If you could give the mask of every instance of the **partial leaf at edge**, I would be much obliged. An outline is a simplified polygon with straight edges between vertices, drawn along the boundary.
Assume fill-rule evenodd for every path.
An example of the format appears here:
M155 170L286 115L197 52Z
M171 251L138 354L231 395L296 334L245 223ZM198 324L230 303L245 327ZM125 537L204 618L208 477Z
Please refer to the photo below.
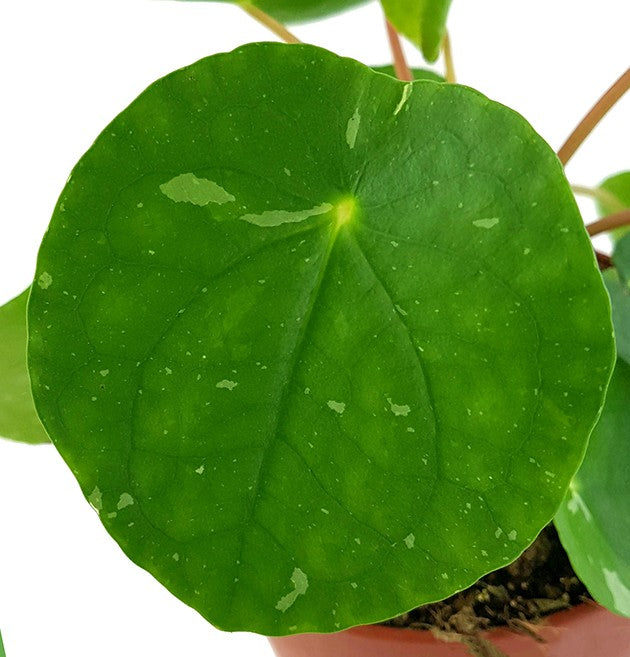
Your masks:
M600 184L600 188L609 195L610 199L606 201L599 199L597 203L598 212L601 217L616 213L623 209L630 208L630 171L625 171L609 177ZM617 240L630 231L630 227L622 227L611 232L612 239Z
M601 417L592 434L584 462L571 484L567 497L555 519L562 543L568 554L575 571L596 601L618 614L630 617L630 365L619 357L608 391Z
M415 606L447 596L516 557L553 516L580 461L608 381L613 353L608 302L575 201L554 153L521 117L469 88L427 82L403 83L315 47L256 44L203 60L157 81L111 123L76 167L60 199L39 253L37 277L45 276L46 288L34 286L30 306L30 364L37 407L47 428L106 527L129 556L217 626L275 634L335 630L388 618Z
M624 234L626 235L621 235L615 244L613 254L613 262L619 274L620 279L625 286L629 294L630 292L630 234Z
M48 442L48 438L36 413L32 397L26 359L27 347L26 313L29 289L0 308L0 436L17 441L36 444Z
M452 0L380 0L387 18L398 31L419 47L427 61L432 62L437 59L442 41L446 33L446 22Z
M616 269L609 269L603 273L603 278L611 300L613 324L615 329L615 337L618 356L630 364L630 285L621 279Z

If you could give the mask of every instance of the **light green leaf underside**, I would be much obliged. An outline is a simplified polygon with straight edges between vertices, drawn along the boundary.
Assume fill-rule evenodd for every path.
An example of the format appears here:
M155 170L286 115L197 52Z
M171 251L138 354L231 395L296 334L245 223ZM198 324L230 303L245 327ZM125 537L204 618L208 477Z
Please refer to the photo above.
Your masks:
M270 634L334 630L387 618L421 603L445 597L516 557L553 516L580 461L608 379L613 350L607 300L577 208L555 155L520 116L467 88L422 81L410 86L314 47L258 44L206 59L156 82L107 128L76 167L62 195L40 251L37 271L51 274L48 288L35 287L30 305L30 361L37 407L53 439L107 528L129 556L217 626ZM182 175L213 182L236 200L202 205L170 199L162 187Z
M387 18L398 31L419 47L427 61L432 62L436 60L439 54L441 44L446 32L446 24L448 13L452 0L381 0Z
M570 557L574 569L593 597L602 605L619 614L630 617L630 458L630 365L620 358L617 362L601 417L592 435L585 459L569 490L566 500L555 519L562 542Z
M437 82L447 82L442 76L435 72L427 69L417 68L412 68L411 70L414 80L427 80ZM375 66L371 67L374 71L386 74L396 78L395 70L392 65L386 65L382 66Z
M250 3L282 22L298 22L314 20L335 14L362 4L366 4L367 0L252 0ZM239 0L211 0L219 2L228 2L232 4L247 4Z
M622 280L616 270L611 269L604 272L603 276L612 304L612 313L618 356L630 364L630 284Z
M616 243L613 255L613 260L619 274L620 279L624 285L626 291L626 295L630 294L630 235L626 234L621 236ZM630 327L629 325L626 332L630 333ZM630 349L630 343L627 348Z
M28 289L20 295L0 308L0 436L21 442L32 443L41 443L48 442L48 438L35 411L32 398L26 360L27 346L26 310L29 293ZM42 278L42 283L45 284L46 279Z
M600 189L606 193L608 198L598 200L597 205L600 216L610 215L630 207L630 171L626 171L614 175L601 182ZM630 227L625 227L614 230L611 234L614 239L618 239L630 231Z

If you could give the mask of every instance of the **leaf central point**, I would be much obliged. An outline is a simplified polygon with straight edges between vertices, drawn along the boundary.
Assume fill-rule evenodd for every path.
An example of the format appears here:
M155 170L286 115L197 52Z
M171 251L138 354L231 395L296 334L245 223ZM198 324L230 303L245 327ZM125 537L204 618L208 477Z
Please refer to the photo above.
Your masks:
M352 221L355 216L357 204L356 198L352 197L347 197L336 203L336 209L337 227L338 229Z

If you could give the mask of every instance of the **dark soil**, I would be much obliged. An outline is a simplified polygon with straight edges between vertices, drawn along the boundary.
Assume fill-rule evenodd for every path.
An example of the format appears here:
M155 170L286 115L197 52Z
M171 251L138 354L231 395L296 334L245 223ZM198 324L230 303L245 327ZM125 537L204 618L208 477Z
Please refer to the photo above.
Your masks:
M545 528L533 544L513 563L484 577L471 587L443 601L420 607L384 623L390 626L429 630L447 640L459 641L467 645L471 653L480 657L498 657L502 654L481 638L478 633L493 627L507 626L516 631L528 634L537 639L536 622L546 615L559 610L566 609L590 598L585 587L573 571L566 553L561 545L554 527L550 525Z

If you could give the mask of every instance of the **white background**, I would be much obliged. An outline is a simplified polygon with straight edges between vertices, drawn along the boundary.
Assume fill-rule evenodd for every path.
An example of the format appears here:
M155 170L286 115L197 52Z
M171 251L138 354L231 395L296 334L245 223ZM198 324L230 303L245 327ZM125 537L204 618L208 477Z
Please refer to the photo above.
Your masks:
M0 5L0 304L25 288L33 271L37 247L68 172L103 127L155 78L209 54L229 50L245 42L273 38L234 6L208 3L181 3L155 0L4 0ZM218 632L125 558L81 496L77 484L51 446L31 447L0 441L0 623L8 657L201 657L263 656L272 654L264 639L248 634L230 635ZM593 102L630 63L630 7L627 0L453 0L450 28L459 80L520 111L556 149ZM373 4L327 21L294 28L298 37L371 64L385 63L389 58L379 6ZM594 185L611 173L630 168L630 94L604 121L567 167L572 183ZM581 203L587 220L594 217L591 203ZM409 47L411 60L420 61Z

